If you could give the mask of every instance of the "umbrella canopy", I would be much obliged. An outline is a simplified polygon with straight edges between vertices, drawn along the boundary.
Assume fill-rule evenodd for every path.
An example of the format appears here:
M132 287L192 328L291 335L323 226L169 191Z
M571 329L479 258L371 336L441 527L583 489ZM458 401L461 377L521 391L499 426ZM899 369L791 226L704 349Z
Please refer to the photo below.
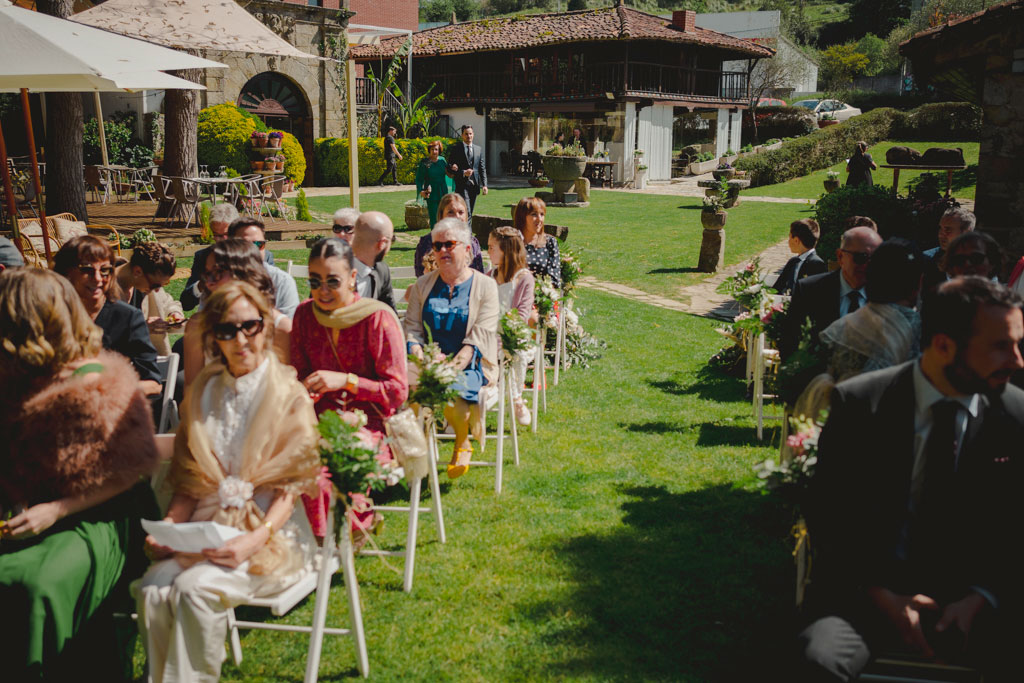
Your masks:
M317 59L321 57L301 51L276 34L233 0L108 0L97 6L74 15L72 21L143 39L158 44L181 49L203 49L265 54L300 58Z
M12 92L25 88L34 91L108 91L154 89L195 89L201 86L160 72L166 70L197 68L226 68L226 65L156 45L14 6L7 0L0 0L0 92Z

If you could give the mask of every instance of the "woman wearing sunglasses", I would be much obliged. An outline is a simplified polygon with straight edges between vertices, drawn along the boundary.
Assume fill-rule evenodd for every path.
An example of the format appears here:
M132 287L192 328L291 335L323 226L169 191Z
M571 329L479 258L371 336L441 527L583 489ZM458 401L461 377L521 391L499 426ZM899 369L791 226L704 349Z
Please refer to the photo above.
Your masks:
M200 287L204 300L221 287L232 281L243 281L255 287L272 306L272 313L265 322L274 328L273 347L282 362L287 363L290 351L289 337L292 327L291 319L275 308L275 290L258 248L253 244L240 238L228 238L217 242L208 250L204 269L200 281ZM191 323L186 326L183 345L185 381L187 387L210 359L207 353L208 349L204 348L197 325Z
M483 449L483 431L484 407L481 403L481 390L484 385L495 383L497 378L497 333L499 314L498 286L494 279L473 270L470 266L472 255L470 230L464 222L450 218L440 220L431 232L433 250L439 269L421 276L410 288L409 305L404 323L410 353L421 355L429 335L462 373L455 386L460 394L454 405L445 407L446 420L455 428L455 447L448 469L449 478L462 476L468 469L473 451L469 438L471 432Z
M148 403L139 390L137 374L121 355L102 350L101 331L94 325L69 281L50 271L36 268L17 268L0 273L0 432L0 601L3 615L0 625L5 680L77 680L85 670L96 680L120 680L118 641L110 612L118 587L143 573L141 519L158 513L149 482L139 482L157 467L158 457Z
M438 207L438 219L449 218L455 218L465 223L468 222L469 212L465 199L459 194L453 192L445 195L441 198ZM414 262L414 270L417 277L422 276L425 272L435 270L437 266L432 248L432 239L429 232L420 238L415 251ZM470 267L480 272L484 272L481 246L474 235L471 240L473 257Z
M298 306L294 319L291 340L291 363L296 368L299 378L314 398L317 415L326 410L361 410L367 417L366 427L381 444L377 459L383 463L393 459L389 448L382 441L385 434L384 420L399 409L408 396L404 335L395 312L390 306L372 298L361 298L355 290L356 272L353 253L348 243L335 237L318 241L311 249L308 268L311 298ZM318 536L325 532L326 509L307 499L307 511ZM367 526L370 515L366 514L356 520L361 527Z
M276 594L298 581L311 567L316 544L297 498L300 493L314 493L320 468L316 419L308 393L295 377L294 370L280 362L270 350L275 332L270 322L274 314L263 295L247 282L233 281L216 288L195 320L203 344L213 358L187 389L168 479L175 492L164 519L170 522L213 521L244 532L220 546L187 556L157 544L150 535L146 540L146 553L155 561L135 589L139 625L146 649L151 682L217 680L225 655L224 643L228 628L228 608L252 598Z
M115 279L114 254L106 241L90 235L73 237L63 245L54 257L54 270L69 280L91 319L103 330L103 348L120 353L129 359L140 377L140 387L146 395L153 395L161 393L161 376L156 363L157 353L151 341L145 317L140 310L120 300L120 292Z

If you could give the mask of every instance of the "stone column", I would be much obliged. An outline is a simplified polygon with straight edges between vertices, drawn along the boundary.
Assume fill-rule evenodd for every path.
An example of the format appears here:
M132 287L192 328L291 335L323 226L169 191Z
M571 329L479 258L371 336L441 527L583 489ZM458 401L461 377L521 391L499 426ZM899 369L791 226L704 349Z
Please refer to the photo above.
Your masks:
M704 228L698 264L698 272L713 273L724 267L724 254L725 234L724 229L712 229Z

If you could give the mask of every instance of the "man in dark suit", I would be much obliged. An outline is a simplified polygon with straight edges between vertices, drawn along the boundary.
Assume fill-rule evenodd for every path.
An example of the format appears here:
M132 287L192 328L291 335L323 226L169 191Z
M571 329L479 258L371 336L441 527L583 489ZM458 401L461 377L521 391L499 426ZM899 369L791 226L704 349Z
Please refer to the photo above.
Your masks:
M454 180L454 191L462 196L465 200L469 209L469 218L473 213L477 196L481 193L485 195L488 193L486 164L483 151L480 146L473 144L474 132L472 126L464 125L461 130L462 141L455 144L449 152L448 162L449 166L447 173Z
M190 311L199 304L201 297L198 285L205 269L206 259L213 246L209 246L197 251L193 257L192 270L180 297L180 302L185 311ZM210 214L210 226L215 242L227 239L230 225L240 217L237 210L232 204L224 202L213 208Z
M795 221L790 225L789 242L789 249L796 255L789 260L776 280L773 288L780 294L790 294L796 282L807 277L827 272L826 264L817 254L815 249L820 233L820 228L814 219L807 218Z
M939 222L937 237L939 246L924 251L924 255L930 259L932 266L926 273L922 291L928 291L948 279L943 267L943 263L946 252L953 240L963 233L975 230L976 218L973 213L959 206L954 206L945 211Z
M812 334L816 336L830 324L839 318L855 311L866 303L865 287L867 267L871 254L882 241L878 233L866 227L854 227L843 233L840 249L836 252L840 267L834 271L805 278L795 283L780 345L780 354L785 359L798 348L802 329L806 320L812 321Z
M389 251L393 238L394 230L392 222L385 213L374 211L361 213L356 223L351 243L357 273L356 280L356 288L360 296L374 298L396 308L393 292L389 267L383 260Z
M386 166L385 170L377 180L375 185L384 185L384 180L390 174L392 178L392 184L398 185L397 172L397 160L402 160L403 158L396 145L395 136L397 132L394 126L388 127L384 141L384 158Z
M1024 366L1018 346L1024 337L1024 325L1019 298L1000 285L976 276L947 281L925 300L922 315L922 358L837 384L832 394L829 418L819 440L818 460L806 510L816 554L810 625L800 634L802 680L853 680L878 652L893 651L952 661L964 660L998 674L1014 653L1005 646L1018 616L1020 564L1016 550L1020 534L1019 471L1023 460L1017 448L1024 437L1024 391L1006 384L1013 372Z

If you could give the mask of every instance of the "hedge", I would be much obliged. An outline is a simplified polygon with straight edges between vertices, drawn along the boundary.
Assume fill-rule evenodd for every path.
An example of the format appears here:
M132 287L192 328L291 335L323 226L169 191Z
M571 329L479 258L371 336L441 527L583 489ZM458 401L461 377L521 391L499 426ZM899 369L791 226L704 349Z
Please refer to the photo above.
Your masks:
M316 161L316 185L321 186L349 186L349 144L347 138L318 138L314 144L314 154ZM456 143L456 139L443 137L429 137L412 139L396 138L396 145L403 159L398 161L397 171L399 182L410 185L415 182L416 169L419 161L427 156L427 143L437 140L441 141L445 149ZM358 141L359 149L359 182L363 185L371 184L379 178L386 168L383 155L384 138L369 138L359 137Z
M772 107L758 107L751 113L750 109L743 112L742 120L741 139L744 144L754 142L754 117L756 117L758 142L775 138L798 137L811 133L818 129L816 117L812 111L802 107Z
M228 103L206 108L200 111L197 129L197 152L199 163L210 166L211 172L215 174L219 166L230 167L242 173L248 173L250 159L257 158L251 147L250 136L253 131L270 131L259 118L232 104ZM282 152L286 159L283 173L297 185L302 183L306 168L306 160L300 144L294 135L283 131Z
M839 244L845 220L851 216L858 215L871 217L877 224L881 235L885 238L896 236L916 238L911 232L913 206L905 197L893 197L889 187L878 185L860 185L856 186L842 186L820 198L814 205L814 217L822 231L816 249L823 258L833 258Z
M981 111L973 105L965 103L939 103L924 105L910 112L902 112L888 108L881 108L852 118L840 124L820 129L804 137L784 143L783 148L739 159L735 165L737 169L747 171L752 187L779 183L829 167L849 157L858 141L864 141L870 146L887 139L950 140L965 140L978 139L980 132Z

